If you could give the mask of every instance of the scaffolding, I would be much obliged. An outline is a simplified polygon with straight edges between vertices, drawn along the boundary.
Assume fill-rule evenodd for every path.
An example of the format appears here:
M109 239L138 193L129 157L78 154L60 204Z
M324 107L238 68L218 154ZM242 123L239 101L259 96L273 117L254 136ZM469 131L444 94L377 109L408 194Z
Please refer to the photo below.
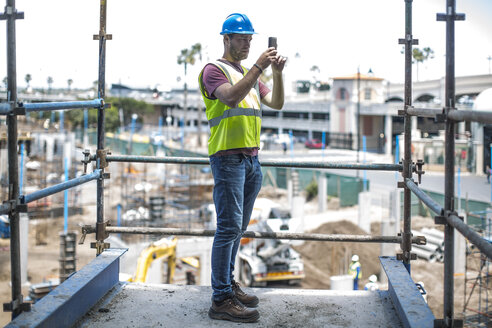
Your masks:
M12 302L4 304L4 311L12 311L12 319L30 309L30 304L24 302L21 290L20 263L19 213L26 212L28 203L90 181L97 180L97 216L95 225L82 227L83 236L89 233L95 233L96 242L91 244L98 256L110 252L106 238L112 233L213 236L213 231L187 229L123 227L110 227L104 216L104 182L111 177L106 170L111 162L171 163L180 164L209 165L207 158L126 156L111 155L105 147L105 109L109 107L105 102L105 81L106 41L111 39L111 35L106 33L106 0L100 0L100 20L99 33L93 37L99 42L98 98L88 101L83 101L24 104L17 99L15 21L24 17L23 12L17 12L14 0L6 0L5 11L0 18L7 21L7 53L8 93L7 102L0 104L0 115L7 115L8 135L8 158L9 196L0 207L0 214L8 214L11 228L11 262ZM443 312L443 319L435 319L432 315L424 314L425 325L437 327L456 327L463 323L454 316L454 235L456 229L488 259L492 258L492 245L465 223L454 209L454 179L455 123L461 121L476 121L492 123L492 112L474 112L463 110L458 111L455 105L455 21L464 19L464 14L456 14L456 0L446 0L445 14L437 14L437 20L446 22L446 53L445 104L441 110L412 107L412 46L419 43L412 35L412 0L405 0L405 36L398 41L405 48L405 92L403 109L397 113L404 118L404 155L399 164L340 164L319 162L273 161L263 161L262 166L268 166L327 169L375 170L396 171L401 173L402 181L398 182L398 187L404 189L403 230L398 236L370 236L336 235L248 232L243 236L250 238L265 238L386 243L398 243L401 247L401 253L397 255L397 260L402 262L409 273L411 268L410 261L416 259L416 254L412 253L412 244L425 244L425 238L411 235L411 193L413 193L435 213L435 224L444 225L445 234ZM85 153L84 167L95 162L95 170L80 177L22 196L19 191L19 172L17 144L17 116L36 111L68 110L76 108L96 108L98 112L97 135L97 149L95 154ZM423 161L412 162L411 153L411 116L432 117L441 122L445 122L445 199L443 208L418 188L421 179ZM423 316L404 307L397 310L405 316ZM389 259L382 259L383 267ZM418 178L418 182L414 181L414 173Z
M468 244L466 251L465 273L464 282L464 293L463 318L465 326L470 327L489 327L492 322L492 313L489 308L489 297L491 268L490 265L490 259L472 244ZM478 212L467 213L468 218L480 219L480 223L475 225L475 230L485 239L490 241L492 232L491 211L482 211Z

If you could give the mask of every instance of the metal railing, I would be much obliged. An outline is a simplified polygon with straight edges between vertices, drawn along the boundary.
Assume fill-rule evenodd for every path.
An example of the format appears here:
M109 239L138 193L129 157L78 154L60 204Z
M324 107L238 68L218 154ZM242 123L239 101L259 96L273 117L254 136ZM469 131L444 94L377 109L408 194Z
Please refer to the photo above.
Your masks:
M111 40L111 35L106 34L106 0L100 0L100 31L93 39L99 41L99 70L97 99L86 101L23 104L17 100L15 21L23 18L23 13L18 13L15 7L15 0L6 0L5 13L1 14L0 19L7 20L7 51L8 95L7 103L0 104L0 115L7 115L8 135L9 198L0 207L0 213L9 213L11 236L11 263L12 301L4 305L4 311L11 311L13 319L22 312L29 310L29 304L24 303L21 291L20 266L19 213L27 210L27 203L93 180L97 180L97 218L95 226L83 226L82 231L84 236L89 233L96 233L95 253L99 254L110 245L104 242L109 233L120 233L201 236L213 236L213 230L124 227L110 227L104 219L104 180L109 178L109 174L103 172L110 162L131 162L190 164L209 165L209 160L203 158L124 156L111 155L104 149L105 139L105 108L109 107L104 103L106 48L106 40ZM411 193L413 193L436 214L436 224L445 224L444 288L444 318L436 321L436 326L452 327L458 322L454 317L453 303L454 247L454 228L481 250L487 257L492 258L492 246L466 225L454 210L454 139L455 121L476 121L492 123L492 112L475 112L464 110L457 111L455 105L454 47L454 21L464 19L464 15L456 13L456 0L446 0L446 14L438 14L437 19L446 22L446 86L445 107L441 110L412 107L412 46L418 42L412 35L412 0L405 0L405 38L398 40L405 47L405 82L404 109L398 112L404 119L404 156L400 164L352 164L292 161L263 161L262 166L272 166L297 168L372 170L396 171L401 172L403 181L398 183L398 187L404 189L403 229L401 236L337 235L286 233L246 232L244 236L250 238L264 238L382 243L399 243L403 252L397 256L410 272L410 261L416 257L411 252L413 244L425 244L425 238L413 236L411 232ZM97 140L97 148L95 156L85 152L84 164L96 163L95 171L81 177L26 195L19 195L19 172L17 153L17 115L23 115L28 112L65 109L84 108L93 107L98 109ZM421 190L413 180L414 172L421 180L423 161L412 162L411 153L411 117L416 115L436 118L446 122L445 171L445 203L443 208Z

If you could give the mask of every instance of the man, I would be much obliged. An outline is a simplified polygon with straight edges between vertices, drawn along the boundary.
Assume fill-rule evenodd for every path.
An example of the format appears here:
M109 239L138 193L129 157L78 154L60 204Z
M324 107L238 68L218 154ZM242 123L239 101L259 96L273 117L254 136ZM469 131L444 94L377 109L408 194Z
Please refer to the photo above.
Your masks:
M351 257L351 262L349 266L348 273L348 274L352 276L353 280L353 290L358 290L358 282L361 278L361 265L359 261L359 256L355 254Z
M262 175L258 155L260 140L261 121L260 102L274 109L282 109L284 100L282 73L286 59L278 55L276 49L272 47L264 51L250 69L241 66L241 61L248 57L252 36L255 32L247 15L235 13L228 16L223 24L222 30L224 49L223 58L206 65L199 76L199 84L206 107L206 113L211 133L208 143L208 151L215 184L213 194L217 217L217 226L212 249L212 305L209 311L210 318L244 322L255 322L259 317L259 312L251 307L256 307L259 301L256 296L247 294L241 290L233 275L235 260L241 238L247 228L256 197L261 187ZM273 91L259 81L260 74L271 65L273 74Z

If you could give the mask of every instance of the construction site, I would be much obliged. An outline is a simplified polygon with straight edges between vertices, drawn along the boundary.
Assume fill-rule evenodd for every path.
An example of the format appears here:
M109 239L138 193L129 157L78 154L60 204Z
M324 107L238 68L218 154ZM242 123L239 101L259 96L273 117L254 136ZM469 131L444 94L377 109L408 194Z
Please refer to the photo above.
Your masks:
M99 63L96 98L87 100L27 101L18 90L16 72L16 21L24 19L22 8L16 8L15 0L8 0L0 19L7 23L7 88L0 107L0 159L0 300L3 305L0 325L7 327L230 327L243 324L211 319L206 314L210 306L212 241L216 230L216 214L213 196L214 181L207 152L208 133L179 123L163 128L163 123L177 107L168 106L151 119L160 124L145 124L137 129L135 116L128 131L106 132L105 113L113 104L106 102L106 45L113 38L106 29L107 1L99 0L99 30L94 39L98 44ZM436 16L446 27L446 62L444 107L436 108L414 107L412 95L412 46L418 43L412 34L412 0L400 0L405 3L404 19L405 34L399 41L404 50L405 71L404 98L398 112L404 128L390 153L366 152L366 137L357 132L354 149L326 148L324 131L322 149L294 142L292 131L285 141L265 140L259 154L263 177L262 188L256 200L248 229L241 240L235 275L243 287L259 296L261 318L250 327L492 327L492 311L488 309L489 265L492 258L491 231L492 210L488 199L468 199L461 190L461 162L457 144L458 123L492 124L492 105L478 111L459 109L456 103L454 60L455 44L455 22L466 18L456 11L456 0L443 0L443 13ZM414 149L412 119L426 117L444 126L443 164L434 170L427 170L425 162ZM64 111L80 111L84 117L97 116L95 128L72 129L64 123ZM347 274L356 255L363 275L354 291L354 278ZM437 191L429 189L424 181L438 179L444 182ZM51 113L51 119L36 114Z

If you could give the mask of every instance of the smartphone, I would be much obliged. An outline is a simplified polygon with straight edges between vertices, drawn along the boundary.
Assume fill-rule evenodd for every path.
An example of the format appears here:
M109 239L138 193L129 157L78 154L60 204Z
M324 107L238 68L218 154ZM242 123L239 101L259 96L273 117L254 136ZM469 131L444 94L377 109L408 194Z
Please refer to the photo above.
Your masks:
M275 47L273 48L277 49L277 38L275 37L269 37L268 40L268 46L269 48L271 47Z

